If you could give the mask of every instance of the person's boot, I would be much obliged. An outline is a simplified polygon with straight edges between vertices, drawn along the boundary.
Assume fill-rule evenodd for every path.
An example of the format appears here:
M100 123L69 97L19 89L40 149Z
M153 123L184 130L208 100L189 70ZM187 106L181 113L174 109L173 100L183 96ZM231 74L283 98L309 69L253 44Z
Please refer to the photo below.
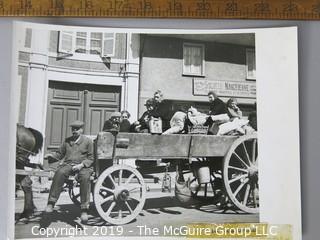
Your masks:
M53 208L55 206L51 203L48 203L45 210L46 213L52 213L53 212Z
M88 222L88 217L87 210L81 210L81 215L80 220L81 218L81 223L85 223L84 224Z

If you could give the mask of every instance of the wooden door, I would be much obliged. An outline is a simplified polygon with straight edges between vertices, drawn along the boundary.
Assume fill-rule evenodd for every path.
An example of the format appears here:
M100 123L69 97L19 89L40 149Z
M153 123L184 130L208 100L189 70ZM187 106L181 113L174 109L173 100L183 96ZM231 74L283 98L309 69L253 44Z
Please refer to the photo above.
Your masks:
M85 134L91 135L95 135L102 130L104 122L109 119L112 112L116 111L120 111L120 87L109 86L87 85L86 84L84 92L84 119L85 125Z
M71 136L71 128L69 127L70 123L76 120L80 120L85 121L84 134L89 135L95 135L102 130L104 121L107 120L112 112L120 110L120 97L121 87L87 84L69 83L65 82L49 81L48 100L46 128L46 144L45 148L46 152L50 152L58 148L62 143L66 137Z

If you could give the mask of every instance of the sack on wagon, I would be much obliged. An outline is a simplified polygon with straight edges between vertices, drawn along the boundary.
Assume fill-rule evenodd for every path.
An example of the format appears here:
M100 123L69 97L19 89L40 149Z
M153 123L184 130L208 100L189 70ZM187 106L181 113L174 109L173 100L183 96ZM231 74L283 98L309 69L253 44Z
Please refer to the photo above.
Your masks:
M185 133L189 132L191 126L203 126L207 120L208 116L208 115L199 112L196 108L192 107L190 107L187 112L187 113L183 111L176 111L170 121L170 128L163 133L164 134L165 134Z
M249 123L249 121L245 119L243 119L235 118L235 119L229 122L219 125L219 129L218 130L217 135L225 135L231 132L232 131L236 131L238 134L243 135L245 134L245 130L242 128Z

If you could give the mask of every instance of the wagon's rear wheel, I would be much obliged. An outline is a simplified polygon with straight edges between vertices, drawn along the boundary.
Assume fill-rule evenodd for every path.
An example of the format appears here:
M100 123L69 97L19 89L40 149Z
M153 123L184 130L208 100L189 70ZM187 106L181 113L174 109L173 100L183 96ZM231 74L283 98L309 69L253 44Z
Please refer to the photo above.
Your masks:
M145 202L146 194L146 187L142 175L135 169L126 165L116 165L105 170L99 177L95 185L94 194L94 202L99 215L106 221L112 224L119 225L128 223L134 219L142 210Z
M233 204L241 210L245 212L252 213L259 213L259 198L258 169L258 147L257 138L256 134L252 135L243 136L237 139L232 145L224 158L223 167L223 178L226 191L229 197Z

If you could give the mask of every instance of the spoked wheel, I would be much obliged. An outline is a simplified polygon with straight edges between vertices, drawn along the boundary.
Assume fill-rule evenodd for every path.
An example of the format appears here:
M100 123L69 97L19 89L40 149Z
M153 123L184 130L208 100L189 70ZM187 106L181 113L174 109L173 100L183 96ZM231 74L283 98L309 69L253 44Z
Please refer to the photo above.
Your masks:
M99 177L95 185L94 194L94 202L99 215L107 222L117 225L126 224L133 220L142 211L146 197L146 187L142 175L135 169L126 165L116 165L105 170Z
M233 204L241 210L248 213L259 213L259 199L258 168L258 147L257 138L256 134L253 135L243 136L237 139L232 145L226 155L224 159L223 166L223 175L224 185L227 193L229 197Z

